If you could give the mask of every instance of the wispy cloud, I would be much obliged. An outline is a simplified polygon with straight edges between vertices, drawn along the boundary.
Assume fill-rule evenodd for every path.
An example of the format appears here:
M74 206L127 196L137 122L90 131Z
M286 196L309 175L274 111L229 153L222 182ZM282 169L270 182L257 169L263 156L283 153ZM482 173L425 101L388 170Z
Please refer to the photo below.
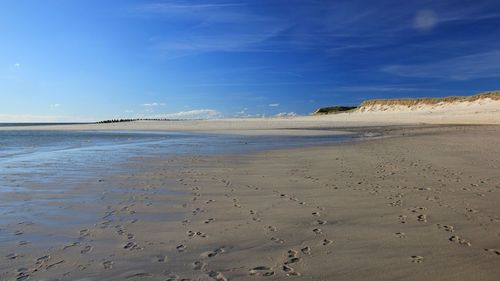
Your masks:
M294 112L283 112L279 113L273 116L282 118L287 117L291 117L296 116L298 115Z
M178 119L213 119L222 118L223 114L220 112L216 110L212 109L197 109L195 110L183 111L174 113L160 114L153 116L155 118Z
M231 22L237 22L247 20L250 16L244 13L242 13L240 8L246 6L246 3L208 3L200 4L184 1L171 0L159 2L142 4L135 7L135 12L136 12L143 16L155 17L163 20L188 21L193 21L199 24L210 24L222 22L226 23Z
M272 107L277 107L281 105L278 103L272 103L267 106Z
M304 85L313 85L330 84L326 81L305 81L297 80L295 81L288 81L266 82L246 82L236 83L238 82L230 83L231 82L225 83L196 83L185 85L181 85L179 86L188 87L231 87L252 86L265 87L269 86Z
M388 73L400 76L419 78L436 78L456 80L466 80L480 78L500 77L500 51L494 51L458 57L445 60L428 63L407 65L391 65L383 68L382 70Z
M362 50L401 44L401 40L406 40L409 33L417 31L428 31L446 24L460 24L496 18L500 18L500 13L494 12L495 1L483 1L480 5L476 3L457 5L453 0L445 0L437 2L382 0L375 2L365 2L341 0L337 1L293 1L293 5L278 5L280 12L270 9L267 3L255 2L236 2L206 1L202 3L176 0L169 0L137 5L133 12L149 19L158 20L159 24L168 23L182 28L175 30L165 28L162 34L158 34L153 42L154 48L162 53L165 58L175 58L209 52L286 52L301 50L306 51L314 50L329 56L347 52L358 52ZM363 9L360 13L359 6L363 4Z
M162 52L165 57L172 58L202 53L220 51L232 52L241 51L264 51L256 46L278 34L290 25L279 19L254 12L247 3L220 3L209 1L202 4L185 1L162 1L164 2L151 3L140 5L135 8L136 13L176 25L182 23L182 30L165 29L164 33L158 35L154 43L154 47Z
M427 92L440 91L440 89L426 88L422 87L418 87L391 85L365 85L361 86L344 86L328 90L330 91L349 92Z
M165 103L151 102L153 103L146 103L142 104L142 106L149 107L165 106Z
M57 108L61 106L61 104L57 103L53 104L51 104L50 107L53 108Z

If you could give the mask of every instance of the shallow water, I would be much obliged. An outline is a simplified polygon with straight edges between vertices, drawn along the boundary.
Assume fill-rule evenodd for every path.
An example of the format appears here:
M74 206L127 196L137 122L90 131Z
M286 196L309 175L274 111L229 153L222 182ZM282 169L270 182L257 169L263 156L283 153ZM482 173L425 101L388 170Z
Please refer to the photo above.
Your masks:
M13 185L12 180L21 177L41 183L52 177L73 177L78 178L84 175L84 171L100 170L104 169L111 170L127 159L138 156L165 156L177 154L212 154L241 153L278 148L293 147L349 141L354 135L304 136L248 136L161 132L123 132L119 131L107 132L28 131L0 131L0 192L15 190L22 190L23 186Z
M18 238L12 233L18 224L27 223L46 226L56 225L61 226L81 225L95 221L96 210L89 210L82 214L78 206L92 204L101 194L86 189L85 183L89 181L95 182L104 175L131 173L130 166L124 165L137 157L157 157L186 154L201 155L244 153L279 148L294 147L350 141L356 135L304 136L247 136L162 132L130 132L110 131L94 132L40 131L0 131L0 217L0 242L12 241ZM25 234L23 239L36 240L43 240L44 235L39 233L29 236ZM120 193L121 186L107 188ZM53 235L46 239L55 239Z

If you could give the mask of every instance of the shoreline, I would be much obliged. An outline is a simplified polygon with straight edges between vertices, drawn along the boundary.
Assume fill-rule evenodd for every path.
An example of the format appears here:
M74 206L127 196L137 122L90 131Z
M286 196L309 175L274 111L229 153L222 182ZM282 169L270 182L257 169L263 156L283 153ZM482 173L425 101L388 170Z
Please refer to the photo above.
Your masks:
M2 227L0 234L15 237L14 242L0 244L1 253L6 253L0 266L0 279L12 280L25 276L35 279L140 280L301 280L431 280L439 276L440 280L495 280L499 273L500 211L497 206L500 195L500 178L497 174L500 163L500 126L417 126L370 128L388 137L363 141L308 147L279 149L241 155L204 156L198 155L179 155L136 158L126 164L128 172L106 177L105 170L100 177L80 184L77 190L67 195L90 194L99 199L78 201L74 211L92 209L94 223L71 226L63 231L57 227L49 228L39 221L21 221ZM18 243L39 232L50 234L52 246L46 246L33 240L21 247ZM69 203L63 196L55 206Z

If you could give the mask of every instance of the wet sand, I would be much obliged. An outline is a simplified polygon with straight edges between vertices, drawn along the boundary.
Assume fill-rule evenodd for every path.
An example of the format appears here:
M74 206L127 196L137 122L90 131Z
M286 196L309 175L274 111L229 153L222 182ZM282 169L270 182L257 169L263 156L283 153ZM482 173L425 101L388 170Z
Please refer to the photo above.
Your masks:
M60 196L92 195L94 199L71 202L60 200L61 215L64 219L65 208L86 218L87 223L57 223L58 215L50 216L52 221L41 220L44 215L30 219L2 224L0 250L0 280L302 280L498 280L500 271L500 126L449 126L429 128L388 128L376 129L389 137L353 143L270 151L244 155L224 156L183 156L140 158L130 163L126 173L93 179L80 184L78 188ZM50 239L37 239L43 233Z

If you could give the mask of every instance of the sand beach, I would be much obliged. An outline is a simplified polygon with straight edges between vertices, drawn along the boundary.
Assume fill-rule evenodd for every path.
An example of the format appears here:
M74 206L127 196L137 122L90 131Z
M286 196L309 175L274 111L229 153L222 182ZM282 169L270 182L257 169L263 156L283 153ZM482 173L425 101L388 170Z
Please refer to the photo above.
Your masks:
M0 226L1 280L346 280L497 280L500 273L500 210L497 205L500 198L500 121L497 101L489 101L485 110L475 114L476 106L459 108L472 124L462 124L450 113L439 117L439 108L432 113L422 110L393 110L291 118L188 121L145 121L105 124L69 125L25 127L8 127L3 130L90 131L136 130L145 131L194 131L220 135L261 136L313 137L358 135L354 141L287 148L276 147L255 152L206 155L199 153L138 155L117 166L102 167L88 177L76 178L64 173L52 181L27 177L24 181L11 180L12 191L4 192L1 201L4 220ZM48 187L62 192L48 193L38 191ZM93 158L98 162L106 163L103 159ZM4 175L5 183L12 175Z

